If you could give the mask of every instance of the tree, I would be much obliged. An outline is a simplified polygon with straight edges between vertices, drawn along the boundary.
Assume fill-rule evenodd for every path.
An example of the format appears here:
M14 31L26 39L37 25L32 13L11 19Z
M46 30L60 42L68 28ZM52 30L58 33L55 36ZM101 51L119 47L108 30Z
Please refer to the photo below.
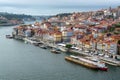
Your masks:
M116 24L113 25L117 28L120 28L120 22Z
M66 44L65 48L66 47L67 48L67 52L69 52L72 46L71 44Z
M111 26L113 27L110 27L109 31L112 32L115 30L115 27Z
M66 48L69 49L73 46L70 44L66 44Z

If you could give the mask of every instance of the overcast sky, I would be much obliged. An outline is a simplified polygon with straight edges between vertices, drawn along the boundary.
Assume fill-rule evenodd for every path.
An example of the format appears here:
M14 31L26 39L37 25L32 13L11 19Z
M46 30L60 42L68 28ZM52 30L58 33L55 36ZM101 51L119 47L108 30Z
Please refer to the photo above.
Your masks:
M75 11L78 8L83 7L88 7L90 8L94 6L104 6L102 7L107 6L105 7L112 6L118 6L120 4L120 0L0 0L0 11L3 12L17 13L22 14L28 14L37 15L46 14L44 13L48 14L53 12L49 10L52 9L50 10L61 9L64 11L67 10L67 9L64 10L64 8L69 8L69 9L73 8L77 8L75 9L74 9ZM57 10L56 11L57 13Z

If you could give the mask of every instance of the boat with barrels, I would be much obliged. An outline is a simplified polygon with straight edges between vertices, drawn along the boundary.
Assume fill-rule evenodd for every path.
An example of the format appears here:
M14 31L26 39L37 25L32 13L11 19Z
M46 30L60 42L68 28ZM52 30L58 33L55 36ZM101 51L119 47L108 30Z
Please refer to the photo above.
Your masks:
M105 71L109 70L108 69L105 64L105 63L102 62L97 60L92 59L88 59L83 57L71 55L66 57L65 56L65 60L67 60L75 63L78 64L82 65L86 67L99 70Z

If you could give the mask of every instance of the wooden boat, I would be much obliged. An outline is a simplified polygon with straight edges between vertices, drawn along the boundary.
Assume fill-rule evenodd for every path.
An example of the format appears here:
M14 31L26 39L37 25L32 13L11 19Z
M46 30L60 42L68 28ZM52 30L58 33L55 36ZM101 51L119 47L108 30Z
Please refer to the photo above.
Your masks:
M70 56L65 57L65 60L67 60L75 63L78 64L82 65L89 68L100 70L107 71L108 69L105 65L104 63L90 60L82 57L70 55Z

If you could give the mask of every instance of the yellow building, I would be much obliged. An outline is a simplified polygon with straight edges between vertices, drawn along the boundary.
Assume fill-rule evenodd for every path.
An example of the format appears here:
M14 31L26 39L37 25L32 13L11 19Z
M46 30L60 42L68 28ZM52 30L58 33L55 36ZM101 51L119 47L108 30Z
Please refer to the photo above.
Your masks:
M56 42L61 42L62 40L62 33L57 31L58 32L54 32L53 34L54 40Z

